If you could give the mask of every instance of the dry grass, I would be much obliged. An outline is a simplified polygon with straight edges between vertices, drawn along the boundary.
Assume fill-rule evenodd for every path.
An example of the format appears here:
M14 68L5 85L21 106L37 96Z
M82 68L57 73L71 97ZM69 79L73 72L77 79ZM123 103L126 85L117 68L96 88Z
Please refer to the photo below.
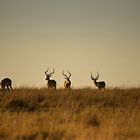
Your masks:
M7 140L59 140L140 140L140 88L124 89L108 89L104 91L100 91L93 89L80 89L65 91L61 89L57 90L56 92L52 91L48 91L45 89L33 89L19 88L21 89L16 89L9 93L8 92L4 94L0 93L0 139Z

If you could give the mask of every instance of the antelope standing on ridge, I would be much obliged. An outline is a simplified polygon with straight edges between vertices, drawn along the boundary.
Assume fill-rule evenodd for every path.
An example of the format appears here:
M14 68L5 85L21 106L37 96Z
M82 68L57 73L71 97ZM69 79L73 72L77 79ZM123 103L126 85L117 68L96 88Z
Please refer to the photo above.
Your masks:
M49 73L50 74L47 73L49 69L49 68L45 71L46 77L45 81L46 79L48 81L47 86L48 84L48 89L51 88L51 89L55 89L56 91L56 81L54 80L50 80L50 78L52 75L53 73L54 75L54 70L53 68L53 72Z
M8 78L6 78L2 80L0 84L1 86L1 90L2 92L8 90L8 91L12 90L12 80Z
M106 82L102 81L97 82L97 81L99 78L99 72L95 78L92 76L92 72L91 74L91 80L93 80L96 87L101 90L101 89L105 89L106 84L104 83Z
M71 74L68 70L67 73L68 71L69 75L68 77L65 73L64 75L64 71L63 70L62 74L66 80L64 82L64 87L65 89L69 89L71 86L71 81L70 80Z

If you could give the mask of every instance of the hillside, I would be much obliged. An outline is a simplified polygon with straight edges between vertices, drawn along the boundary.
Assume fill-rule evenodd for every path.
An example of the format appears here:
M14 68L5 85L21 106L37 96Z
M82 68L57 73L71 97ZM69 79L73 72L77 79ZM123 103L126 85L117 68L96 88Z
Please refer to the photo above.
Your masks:
M140 139L140 88L120 89L116 88L112 89L106 89L105 91L101 91L94 89L77 89L65 91L66 90L59 89L56 91L49 91L46 89L33 89L19 88L12 91L4 94L0 93L0 139L33 140L97 140L136 140Z

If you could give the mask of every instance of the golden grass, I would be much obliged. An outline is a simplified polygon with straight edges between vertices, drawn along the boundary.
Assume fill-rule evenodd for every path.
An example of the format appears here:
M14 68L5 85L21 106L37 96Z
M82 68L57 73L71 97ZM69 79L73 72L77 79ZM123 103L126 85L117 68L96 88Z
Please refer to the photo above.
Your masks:
M78 89L65 91L65 90L60 89L56 91L49 91L46 89L32 89L20 88L16 89L9 93L8 92L4 94L0 93L0 139L6 140L72 140L139 140L140 138L140 88L122 89L106 89L105 91L101 91L93 89Z

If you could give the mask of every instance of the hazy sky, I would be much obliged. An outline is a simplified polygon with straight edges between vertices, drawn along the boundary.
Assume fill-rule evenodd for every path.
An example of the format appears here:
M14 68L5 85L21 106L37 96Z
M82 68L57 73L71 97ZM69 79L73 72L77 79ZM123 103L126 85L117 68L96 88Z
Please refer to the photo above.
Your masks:
M140 0L0 0L0 78L9 77L13 80L13 87L22 86L34 86L41 87L46 85L44 71L49 67L51 72L54 66L55 69L55 74L51 77L56 80L59 88L63 86L64 79L62 75L62 70L69 70L72 74L71 78L73 87L94 86L92 81L90 79L90 72L93 72L94 77L99 70L100 76L99 80L105 80L108 86L140 86Z

